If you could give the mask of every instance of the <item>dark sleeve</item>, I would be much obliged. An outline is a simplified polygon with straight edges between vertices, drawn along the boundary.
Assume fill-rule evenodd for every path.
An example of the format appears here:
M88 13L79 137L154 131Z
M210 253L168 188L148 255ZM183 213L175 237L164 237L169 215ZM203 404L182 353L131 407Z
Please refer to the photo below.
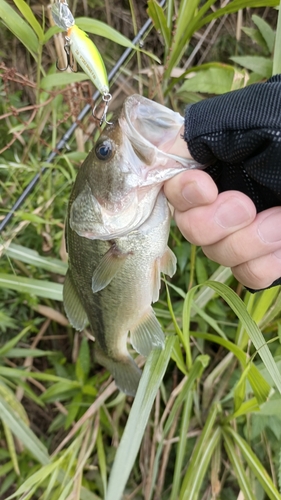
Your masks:
M216 182L220 192L232 189L242 191L252 199L259 211L275 206L281 206L281 75L277 75L265 83L257 84L191 105L187 107L185 117L185 137L192 157L200 163L209 165L206 170Z

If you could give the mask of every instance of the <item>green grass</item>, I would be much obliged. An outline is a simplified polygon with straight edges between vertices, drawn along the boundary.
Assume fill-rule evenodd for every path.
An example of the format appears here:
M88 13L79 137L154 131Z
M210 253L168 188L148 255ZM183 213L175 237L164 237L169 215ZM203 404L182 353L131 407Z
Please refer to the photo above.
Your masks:
M92 334L88 329L78 335L68 324L62 304L62 286L67 267L67 257L64 245L64 222L69 194L78 169L98 134L92 117L88 117L79 127L66 148L48 168L33 192L1 235L0 282L0 499L16 498L37 500L96 500L103 499L188 500L281 499L281 331L280 327L281 293L277 287L251 296L236 282L229 270L207 260L200 249L189 245L172 222L170 244L178 259L178 272L171 282L163 282L162 294L154 309L166 335L164 352L153 351L147 360L137 359L144 371L136 398L127 398L117 391L109 374L94 362ZM111 90L113 95L111 110L121 104L128 93L140 92L182 112L187 103L262 80L279 71L280 21L277 26L276 1L233 0L221 9L212 1L200 3L196 0L168 1L165 11L154 1L149 0L149 12L158 31L151 31L143 46L163 62L162 79L153 69L154 61L143 52L126 63ZM0 218L4 216L33 177L44 165L47 157L95 90L82 74L57 73L55 68L56 52L52 34L58 30L49 27L48 6L29 6L22 0L8 3L0 0L1 39L0 162ZM75 15L92 34L109 70L123 50L113 42L126 42L106 25L133 39L134 31L130 10L121 3L89 1L87 5L77 5ZM241 42L234 41L238 9L244 9ZM134 24L146 21L146 11L135 6ZM105 25L90 22L92 18L104 21ZM198 32L203 40L202 48L198 47ZM213 40L211 52L207 52L210 36ZM174 71L177 65L181 70L181 76ZM109 36L106 41L95 35ZM210 33L205 32L213 21Z

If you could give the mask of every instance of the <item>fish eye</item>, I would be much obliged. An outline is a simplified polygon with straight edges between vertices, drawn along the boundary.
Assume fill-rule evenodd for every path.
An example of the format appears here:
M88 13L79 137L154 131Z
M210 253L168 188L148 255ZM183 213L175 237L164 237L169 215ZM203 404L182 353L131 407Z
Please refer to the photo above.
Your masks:
M95 150L96 155L98 159L103 160L103 161L108 160L111 158L113 151L113 149L112 144L110 140L106 139L96 145Z

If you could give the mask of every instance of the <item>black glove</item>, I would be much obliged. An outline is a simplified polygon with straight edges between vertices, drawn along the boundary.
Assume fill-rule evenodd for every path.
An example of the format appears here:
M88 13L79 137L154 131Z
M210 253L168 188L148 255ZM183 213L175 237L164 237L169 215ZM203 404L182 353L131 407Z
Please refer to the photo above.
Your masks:
M255 204L258 212L276 206L281 206L281 75L276 75L265 83L257 84L188 106L185 115L185 139L192 157L200 163L210 165L206 170L215 181L220 192L228 190L239 190L251 198ZM274 282L271 286L281 284L281 278Z

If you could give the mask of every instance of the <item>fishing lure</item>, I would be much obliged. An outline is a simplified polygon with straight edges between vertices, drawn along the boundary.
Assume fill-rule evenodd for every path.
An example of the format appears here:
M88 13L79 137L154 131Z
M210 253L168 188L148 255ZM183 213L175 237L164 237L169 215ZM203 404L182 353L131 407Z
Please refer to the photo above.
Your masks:
M73 65L71 64L70 49L75 59L94 84L101 94L105 105L104 111L100 121L100 125L104 122L108 123L106 118L109 102L112 97L109 91L108 77L104 63L100 53L95 45L84 31L79 28L75 23L75 20L67 4L67 3L56 2L52 6L51 10L54 21L57 26L63 29L67 32L66 41L64 48L67 58L67 64L65 68L60 68L57 66L59 70L64 71L69 67L73 72Z

